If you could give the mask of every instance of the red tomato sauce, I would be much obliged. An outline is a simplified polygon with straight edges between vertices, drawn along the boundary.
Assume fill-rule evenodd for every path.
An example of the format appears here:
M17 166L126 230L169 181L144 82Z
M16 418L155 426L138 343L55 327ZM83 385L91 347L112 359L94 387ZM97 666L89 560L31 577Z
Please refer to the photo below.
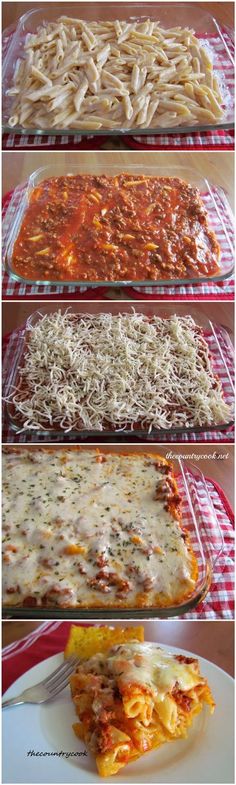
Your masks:
M122 174L115 177L86 175L66 176L45 180L33 190L13 251L13 270L24 278L33 280L72 281L134 281L190 278L213 275L219 272L220 247L214 233L209 227L208 216L197 189L177 178L140 176Z

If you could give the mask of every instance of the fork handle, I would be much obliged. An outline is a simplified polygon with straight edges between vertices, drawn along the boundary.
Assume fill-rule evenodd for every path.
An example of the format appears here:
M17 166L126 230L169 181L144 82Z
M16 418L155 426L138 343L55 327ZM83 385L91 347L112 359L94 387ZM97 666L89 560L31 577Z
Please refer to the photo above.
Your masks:
M13 698L6 700L2 702L2 708L10 707L10 706L23 704L25 702L20 696L17 698Z

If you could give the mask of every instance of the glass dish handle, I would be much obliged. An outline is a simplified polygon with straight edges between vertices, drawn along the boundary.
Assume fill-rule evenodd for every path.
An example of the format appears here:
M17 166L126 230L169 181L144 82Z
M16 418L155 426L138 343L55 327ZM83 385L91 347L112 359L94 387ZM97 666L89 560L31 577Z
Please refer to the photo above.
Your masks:
M4 41L5 38L9 38L14 32L15 34L16 29L16 25L17 24L13 23L12 24L5 28L4 29L2 32L2 40Z
M21 220L22 213L24 205L24 198L27 192L27 181L15 187L12 193L6 212L7 215L8 211L14 216L9 229L3 230L2 234L3 256L4 262L8 261L7 260L9 249L14 240L15 232L15 226L17 221ZM19 205L19 200L20 202L20 208Z
M14 51L14 39L17 27L14 23L2 31L2 81L6 80L5 79L5 71L7 67L10 58L10 63L13 59L11 56L12 51ZM6 39L8 39L6 49L4 53L4 43Z
M232 40L232 44L234 41L234 34L233 29L230 28L225 26L224 27L220 25L214 17L214 22L220 38L225 48L230 61L231 61L232 65L234 65L234 59L232 54L231 53L227 43L225 39L224 32L224 30L228 32L228 34Z
M235 33L234 29L228 26L229 25L224 25L222 29L223 31L223 37L225 32L226 33L230 39L230 41L233 51L235 57Z
M195 533L197 537L199 550L204 562L206 555L211 569L213 571L216 563L224 548L224 538L211 497L207 487L205 477L198 467L191 462L186 462L179 457L179 465L184 484L189 506L191 510L192 516L195 526ZM199 514L203 507L202 498L199 493L198 482L203 486L208 509L210 512L207 517L207 523L204 513ZM196 516L195 505L198 512Z
M215 338L220 356L232 388L232 392L234 392L233 372L228 366L227 362L227 358L225 355L225 349L229 354L230 358L234 365L234 358L235 354L233 345L227 328L220 324L218 326L210 321L211 328ZM222 349L222 338L224 345Z
M232 224L232 228L234 231L234 214L229 201L229 195L226 189L225 190L222 186L216 185L214 185L214 189L213 189L217 194L221 201L224 208L225 209L227 209L228 214Z
M2 380L2 385L4 392L4 399L8 397L13 388L12 379L14 379L15 373L15 368L17 368L22 349L22 343L24 339L24 327L20 327L12 333L12 339L17 336L18 338L15 352L13 362L11 360L11 369L9 374L8 367L9 369L7 354L8 356L8 349L3 361Z
M217 561L220 556L224 550L224 536L218 519L217 512L214 506L211 496L208 489L206 480L204 475L201 473L202 477L202 481L204 485L205 491L208 499L208 503L211 509L212 515L211 520L210 517L208 521L207 532L207 547L211 564L212 570L214 570ZM212 530L209 532L209 528Z
M220 322L219 327L223 335L224 339L227 344L227 348L229 348L230 352L234 358L234 349L232 341L233 336L234 338L234 333L233 329L228 326L221 323Z
M228 348L232 356L233 359L234 357L234 349L230 335L230 333L233 337L233 330L232 330L224 325L223 324L219 324L219 329Z
M25 325L25 330L31 330L33 326L34 327L35 327L39 320L39 318L43 318L46 314L46 310L45 312L43 312L43 308L42 311L40 310L35 311L27 317L27 319Z

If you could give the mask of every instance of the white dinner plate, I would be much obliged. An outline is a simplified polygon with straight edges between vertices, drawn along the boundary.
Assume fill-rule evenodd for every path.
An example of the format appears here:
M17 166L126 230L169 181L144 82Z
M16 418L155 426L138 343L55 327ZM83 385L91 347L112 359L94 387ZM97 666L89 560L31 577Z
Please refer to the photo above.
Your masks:
M216 702L215 713L211 716L206 706L194 722L187 739L169 743L157 750L147 754L123 769L114 777L103 779L97 774L95 760L85 749L84 744L76 738L71 726L76 720L75 712L68 687L51 702L39 705L25 705L3 709L3 783L59 783L79 783L97 785L97 783L136 783L175 783L234 783L233 758L233 679L225 672L212 663L198 656L202 674L207 678ZM4 695L4 699L12 697L49 675L62 662L63 653L51 657L32 668L16 681ZM168 651L195 656L190 652L168 646ZM65 753L72 753L67 758Z

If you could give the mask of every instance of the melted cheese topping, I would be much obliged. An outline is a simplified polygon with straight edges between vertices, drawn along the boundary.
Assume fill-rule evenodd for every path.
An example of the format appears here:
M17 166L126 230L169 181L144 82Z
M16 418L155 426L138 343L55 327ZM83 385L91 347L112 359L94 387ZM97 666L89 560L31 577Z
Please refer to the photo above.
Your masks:
M26 598L31 598L32 604L91 607L109 605L113 607L168 606L189 596L193 591L195 583L193 576L196 565L193 555L187 547L184 535L178 521L178 497L175 484L166 461L145 455L98 454L96 450L62 450L49 452L45 450L9 452L3 456L3 600L6 605L22 604Z
M154 643L142 642L144 643L133 642L112 647L107 654L98 654L83 663L83 670L112 676L118 683L121 690L131 685L139 686L152 692L157 700L162 701L167 693L171 693L176 683L181 691L186 692L204 681L199 674L198 661L194 659L186 662L178 660L175 655L159 647Z

